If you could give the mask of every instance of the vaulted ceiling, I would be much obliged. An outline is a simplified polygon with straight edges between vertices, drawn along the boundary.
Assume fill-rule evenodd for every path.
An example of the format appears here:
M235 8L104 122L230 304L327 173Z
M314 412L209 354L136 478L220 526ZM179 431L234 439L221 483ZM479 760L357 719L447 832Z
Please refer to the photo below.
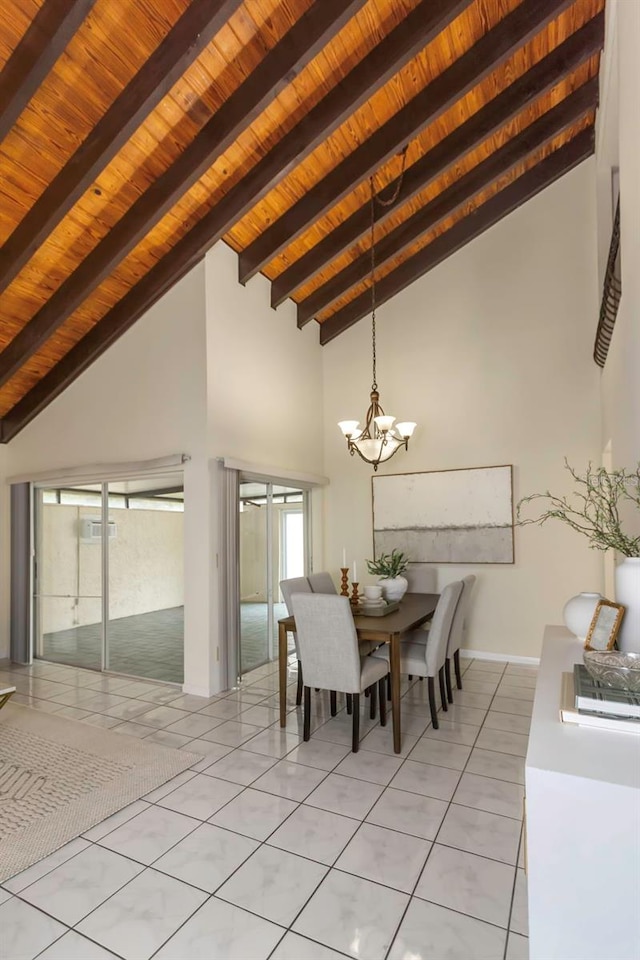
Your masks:
M1 0L0 55L0 439L7 443L222 238L238 253L240 283L261 272L271 281L272 307L291 297L297 305L298 326L317 320L321 342L326 344L370 311L372 185L374 193L376 301L382 303L593 153L600 50L604 39L603 0L125 0Z

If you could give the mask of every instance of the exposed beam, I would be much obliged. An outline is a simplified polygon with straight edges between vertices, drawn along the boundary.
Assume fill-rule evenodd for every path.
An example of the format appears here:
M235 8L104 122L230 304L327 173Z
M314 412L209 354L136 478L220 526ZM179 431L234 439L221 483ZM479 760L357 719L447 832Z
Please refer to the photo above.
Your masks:
M601 13L587 23L517 80L406 170L402 180L401 193L396 204L390 207L376 206L376 223L385 220L398 205L406 203L438 176L519 114L528 104L538 99L602 48L604 41L604 14ZM271 285L271 304L274 309L297 289L360 239L370 229L370 207L366 203L275 279ZM385 191L392 195L400 186L398 177Z
M148 233L159 220L229 146L246 127L317 53L366 0L323 0L322 4L315 4L302 16L241 85L225 102L176 161L131 207L0 354L0 386L5 383L42 345Z
M25 34L9 58L0 74L0 143L9 131L58 59L81 24L93 7L95 0L77 0L71 4L68 0L44 0Z
M524 0L521 4L481 38L475 45L420 92L358 147L248 246L240 255L239 281L245 283L321 216L328 211L417 134L495 69L569 5L573 0Z
M406 219L375 244L375 263L378 267L399 254L426 233L434 229L448 217L454 214L481 192L567 128L596 107L598 94L598 77L589 81L542 116ZM298 327L324 310L371 274L371 255L368 249L298 305Z
M127 141L149 113L154 109L188 67L199 55L231 15L241 4L242 0L191 0L190 5L162 42L116 99L75 152L47 187L7 240L0 251L0 292L5 289L75 203ZM75 8L77 3L63 0L69 8Z
M594 128L589 127L550 155L482 205L477 210L460 221L426 247L409 258L376 284L376 305L384 303L520 206L594 153ZM371 305L370 290L359 296L320 325L320 343L325 345L369 313Z

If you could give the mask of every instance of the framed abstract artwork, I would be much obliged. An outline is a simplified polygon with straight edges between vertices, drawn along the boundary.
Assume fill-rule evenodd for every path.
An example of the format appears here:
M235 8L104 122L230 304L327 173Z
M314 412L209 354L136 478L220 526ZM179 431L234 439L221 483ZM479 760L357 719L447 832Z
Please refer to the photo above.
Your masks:
M372 478L374 554L388 553L396 547L408 555L413 563L489 563L512 564L514 560L512 465L376 476Z

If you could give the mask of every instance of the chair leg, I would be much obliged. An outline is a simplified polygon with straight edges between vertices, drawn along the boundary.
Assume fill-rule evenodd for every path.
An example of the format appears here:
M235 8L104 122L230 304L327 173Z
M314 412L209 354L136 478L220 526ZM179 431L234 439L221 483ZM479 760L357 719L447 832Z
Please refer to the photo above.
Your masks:
M352 700L352 695L350 694L346 694L346 710L348 715L352 714L353 707Z
M387 696L387 701L391 701L392 697L391 692L391 678L390 674L391 673L387 674L386 682Z
M375 720L376 716L377 687L375 683L370 687L370 719Z
M448 712L448 707L445 686L444 671L444 667L441 667L438 672L438 677L442 708L443 712Z
M370 688L366 688L364 692L365 697L369 697L370 693Z
M413 680L413 675L408 675L408 680L411 681Z
M456 650L453 656L457 687L461 690L462 688L462 684L460 666L460 654L459 650Z
M438 729L439 725L437 715L437 711L435 699L434 677L428 677L428 686L429 704L433 729Z
M385 679L383 676L378 683L378 692L380 715L380 724L382 727L386 726L386 690Z
M359 729L360 713L359 694L353 694L353 707L352 730L352 752L358 752L359 748Z
M330 712L332 717L335 717L337 713L337 700L336 691L332 690L330 693Z
M305 742L310 740L311 689L307 686L304 686L304 696L303 719L303 738Z
M447 658L445 664L445 678L447 694L447 698L449 703L453 703L453 698L451 678L451 662L450 658Z
M303 681L302 666L301 661L298 661L297 691L296 694L296 705L298 706L302 703L303 689Z

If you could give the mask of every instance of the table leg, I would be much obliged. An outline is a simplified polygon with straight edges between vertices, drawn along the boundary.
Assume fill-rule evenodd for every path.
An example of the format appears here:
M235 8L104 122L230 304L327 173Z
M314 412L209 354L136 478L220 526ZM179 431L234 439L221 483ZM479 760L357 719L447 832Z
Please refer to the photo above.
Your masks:
M279 624L278 643L279 665L279 698L280 720L280 726L284 728L286 724L287 660L288 656L287 645L287 632L286 628L283 624Z
M401 751L401 728L400 705L400 634L392 634L390 640L390 662L391 684L392 715L393 725L394 752L398 755Z

